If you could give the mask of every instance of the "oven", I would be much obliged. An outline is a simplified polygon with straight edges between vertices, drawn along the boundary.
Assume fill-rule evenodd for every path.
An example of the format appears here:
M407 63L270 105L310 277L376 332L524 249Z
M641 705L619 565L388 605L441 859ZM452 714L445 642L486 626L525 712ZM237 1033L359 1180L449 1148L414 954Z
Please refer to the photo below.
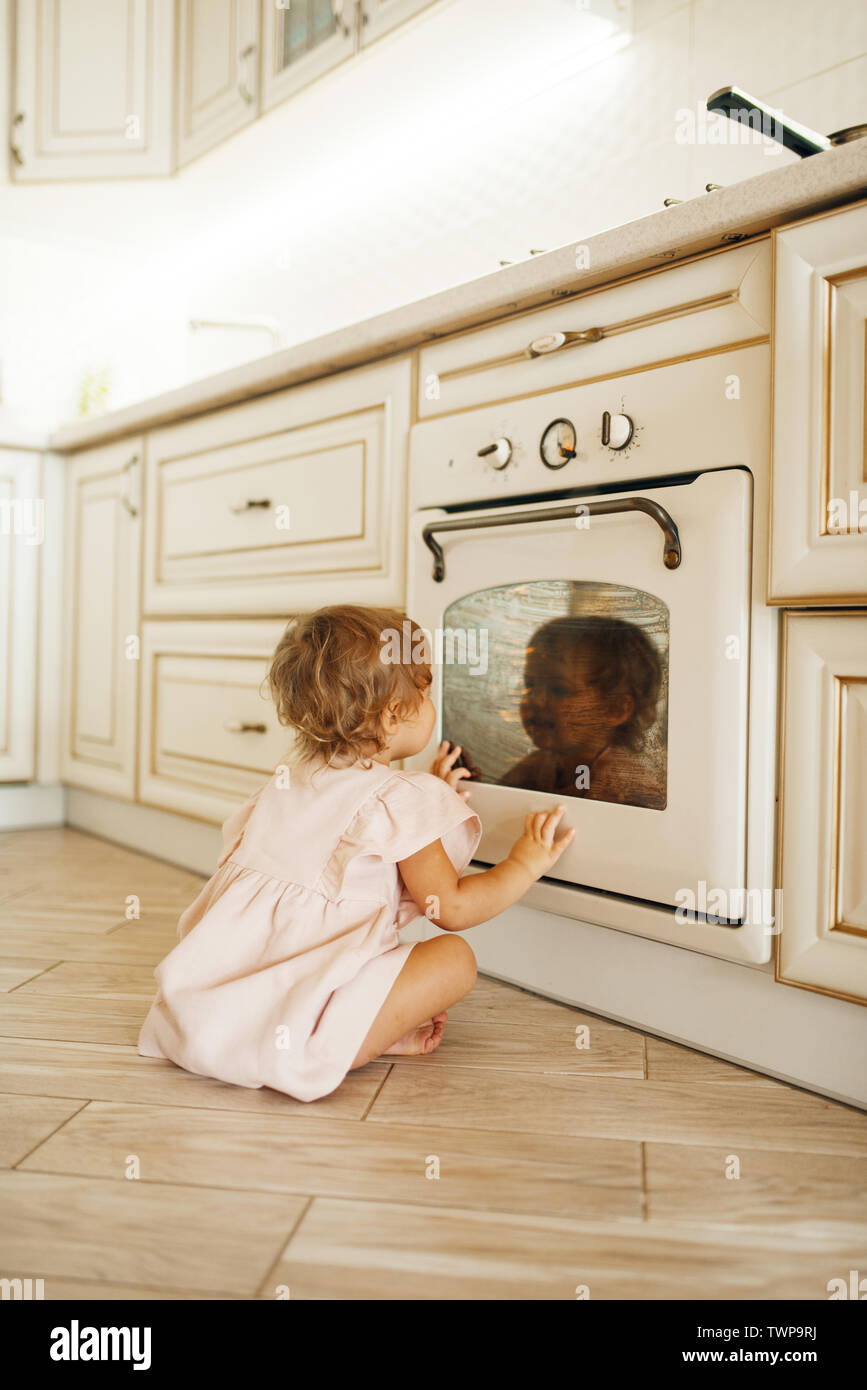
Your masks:
M504 858L530 810L566 804L565 823L577 828L573 843L524 901L555 912L737 960L766 962L777 929L773 889L773 746L775 735L776 616L764 606L763 544L752 521L766 504L768 349L759 344L423 422L414 428L411 441L408 615L430 633L438 723L429 747L407 765L427 768L440 738L460 744L471 772L471 802L484 824L476 861L480 868Z

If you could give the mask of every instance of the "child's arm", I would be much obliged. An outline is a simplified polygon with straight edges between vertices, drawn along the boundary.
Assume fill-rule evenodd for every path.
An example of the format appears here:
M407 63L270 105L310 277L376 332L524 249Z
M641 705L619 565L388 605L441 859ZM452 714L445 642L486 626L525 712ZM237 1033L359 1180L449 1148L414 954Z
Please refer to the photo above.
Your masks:
M542 811L526 815L524 831L503 861L489 870L459 878L439 838L399 863L402 878L417 905L437 926L450 931L461 931L490 919L520 899L532 883L547 872L574 838L575 830L570 828L558 841L554 840L555 831L566 808L561 805L551 812Z

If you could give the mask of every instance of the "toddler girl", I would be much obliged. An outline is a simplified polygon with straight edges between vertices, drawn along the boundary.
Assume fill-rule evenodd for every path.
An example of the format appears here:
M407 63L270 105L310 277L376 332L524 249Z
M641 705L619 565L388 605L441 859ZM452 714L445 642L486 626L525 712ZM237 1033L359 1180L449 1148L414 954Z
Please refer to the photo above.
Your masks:
M268 1086L306 1102L333 1092L347 1073L382 1055L431 1052L440 1042L448 1008L469 993L477 977L474 955L459 933L504 911L556 862L575 832L553 839L565 807L528 814L523 832L502 864L461 879L481 836L481 823L457 785L468 772L454 766L461 749L442 744L430 772L393 771L391 764L423 750L435 726L430 667L423 662L391 663L382 658L388 633L402 632L403 613L342 604L290 621L275 653L268 678L279 720L296 733L292 757L223 824L223 849L216 872L178 921L179 943L154 971L159 989L139 1036L139 1054L168 1058L187 1070L248 1087ZM444 931L424 943L399 942L398 929L425 914ZM411 651L425 650L423 631L413 624Z

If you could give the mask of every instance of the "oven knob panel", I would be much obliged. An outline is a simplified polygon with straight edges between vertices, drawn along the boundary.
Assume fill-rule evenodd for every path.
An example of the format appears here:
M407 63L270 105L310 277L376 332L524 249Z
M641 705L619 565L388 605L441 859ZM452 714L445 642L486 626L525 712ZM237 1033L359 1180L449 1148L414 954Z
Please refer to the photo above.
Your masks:
M511 441L507 438L501 437L478 451L478 457L487 459L491 467L497 470L505 469L511 460L513 451Z
M602 422L601 441L603 445L615 450L620 450L626 447L633 438L634 430L634 423L629 415L622 413L611 414L607 411L603 413Z

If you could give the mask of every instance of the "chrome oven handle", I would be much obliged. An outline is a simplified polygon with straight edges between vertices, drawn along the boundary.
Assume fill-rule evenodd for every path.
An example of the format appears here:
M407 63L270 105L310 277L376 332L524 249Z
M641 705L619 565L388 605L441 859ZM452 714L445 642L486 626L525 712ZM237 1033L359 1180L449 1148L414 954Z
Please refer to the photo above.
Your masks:
M484 517L464 517L430 522L422 529L422 538L434 557L433 578L435 582L443 582L445 575L445 560L442 548L435 538L435 533L489 528L508 525L570 519L578 515L605 515L628 511L643 512L657 522L664 535L663 561L667 569L676 569L682 562L682 550L678 528L670 514L657 502L641 496L631 496L549 508L540 511L530 510Z

